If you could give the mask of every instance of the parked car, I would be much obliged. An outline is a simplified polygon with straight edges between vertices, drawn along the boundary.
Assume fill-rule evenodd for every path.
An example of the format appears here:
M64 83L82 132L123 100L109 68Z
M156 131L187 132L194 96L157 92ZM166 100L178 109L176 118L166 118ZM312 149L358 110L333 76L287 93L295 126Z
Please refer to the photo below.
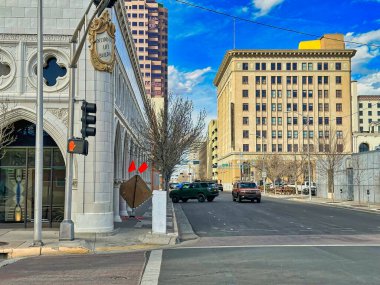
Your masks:
M239 200L238 201L238 202L242 202L244 200L249 200L252 202L256 201L258 203L262 202L261 201L261 192L256 183L252 182L237 182L233 184L232 197L233 201Z
M219 191L223 191L223 185L221 184L217 184L217 187Z
M180 183L169 183L169 187L171 190L177 188L179 184Z
M311 188L311 195L314 196L316 195L317 189L316 184L315 182L311 182L311 187L309 187L309 182L307 181L305 182L300 186L301 188L301 190L304 195L308 195L309 193L309 188Z
M219 194L216 184L204 182L193 182L195 183L183 184L180 188L172 190L169 194L169 196L172 200L173 203L177 203L181 200L182 202L186 202L190 199L196 199L200 202L204 202L207 199L208 202L212 202Z

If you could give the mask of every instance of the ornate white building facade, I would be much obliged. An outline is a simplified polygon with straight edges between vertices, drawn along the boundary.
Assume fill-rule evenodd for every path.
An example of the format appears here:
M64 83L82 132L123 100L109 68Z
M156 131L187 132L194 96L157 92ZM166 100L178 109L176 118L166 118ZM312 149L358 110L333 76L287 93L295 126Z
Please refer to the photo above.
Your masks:
M147 159L142 150L136 127L138 123L144 121L145 112L144 103L146 96L133 41L127 22L124 3L118 3L111 9L107 9L116 28L115 37L115 63L112 73L95 70L90 60L89 42L87 41L79 59L76 77L76 100L84 100L97 104L96 136L88 138L89 144L89 156L74 155L74 168L72 217L74 224L75 232L111 232L114 228L114 222L121 222L120 216L128 216L126 203L119 195L119 188L121 183L136 173L128 173L128 167L132 159L138 165ZM36 118L37 14L37 1L0 1L0 101L9 107L3 119L15 125L16 141L8 147L5 157L0 160L0 199L0 222L17 222L13 209L16 203L22 203L22 217L20 221L26 223L33 221L34 189L34 137ZM86 0L70 0L66 1L50 0L44 2L44 96L44 172L43 195L43 221L52 224L61 222L63 216L68 117L70 38L86 9L90 1ZM74 136L81 137L81 102L77 101L75 105ZM149 186L153 176L149 171L141 175Z

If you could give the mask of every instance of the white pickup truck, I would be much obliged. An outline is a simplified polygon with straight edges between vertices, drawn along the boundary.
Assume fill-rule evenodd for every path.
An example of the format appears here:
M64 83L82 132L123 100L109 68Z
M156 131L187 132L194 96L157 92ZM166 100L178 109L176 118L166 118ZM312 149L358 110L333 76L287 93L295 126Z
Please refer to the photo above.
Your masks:
M316 195L317 191L316 183L315 182L311 182L311 187L309 187L309 183L310 182L306 181L301 185L300 185L298 189L300 189L302 194L308 195L309 193L309 188L311 188L311 193L314 197Z

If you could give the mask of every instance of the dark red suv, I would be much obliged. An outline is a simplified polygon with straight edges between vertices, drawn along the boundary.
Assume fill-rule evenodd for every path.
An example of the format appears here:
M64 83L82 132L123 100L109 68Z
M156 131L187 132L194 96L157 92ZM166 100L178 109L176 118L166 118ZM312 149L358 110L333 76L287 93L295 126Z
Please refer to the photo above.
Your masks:
M239 200L238 201L238 202L242 202L244 200L249 200L252 202L256 201L258 203L262 202L261 201L261 192L256 183L252 182L235 182L233 186L232 197L233 201Z

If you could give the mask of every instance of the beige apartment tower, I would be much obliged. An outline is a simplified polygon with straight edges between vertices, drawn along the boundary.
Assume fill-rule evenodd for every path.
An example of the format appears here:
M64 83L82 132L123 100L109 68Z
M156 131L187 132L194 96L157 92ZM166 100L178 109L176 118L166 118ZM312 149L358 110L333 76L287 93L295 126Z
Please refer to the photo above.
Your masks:
M207 178L210 179L214 180L218 180L218 167L217 169L218 161L218 133L217 120L213 119L215 120L211 120L208 126L207 145Z
M158 3L154 0L125 0L125 4L127 11L127 15L129 23L139 59L140 68L143 76L147 95L151 98L162 98L167 96L168 88L168 10L162 4Z
M242 165L252 165L253 160L266 156L280 155L289 159L305 153L309 144L311 152L318 153L317 140L335 135L343 141L338 147L339 151L350 153L352 149L351 98L351 59L355 54L355 50L344 49L343 35L326 35L320 40L300 43L299 50L232 50L227 52L218 71L214 83L217 88L218 124L218 178L227 186L233 182L242 179ZM255 169L250 169L248 175L249 179L260 180ZM331 38L338 39L334 42Z

